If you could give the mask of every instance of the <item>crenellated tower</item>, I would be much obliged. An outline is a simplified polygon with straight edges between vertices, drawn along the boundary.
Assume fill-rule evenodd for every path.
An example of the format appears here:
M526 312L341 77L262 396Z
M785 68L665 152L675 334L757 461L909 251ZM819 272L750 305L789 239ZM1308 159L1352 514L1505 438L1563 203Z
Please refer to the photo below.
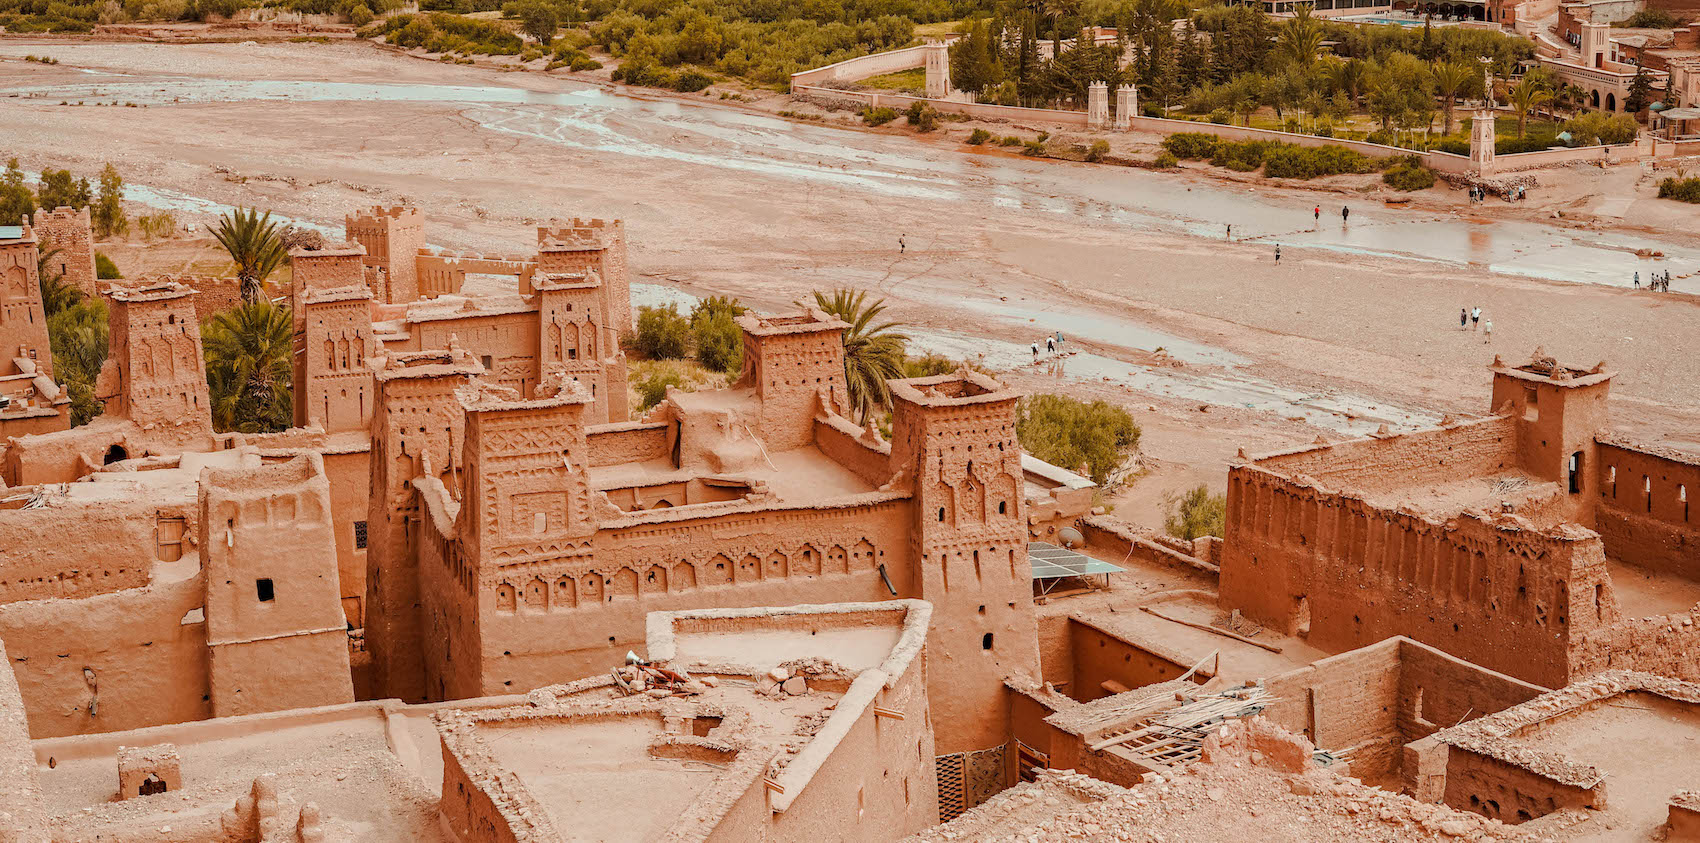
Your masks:
M814 418L823 407L840 414L848 413L848 395L844 381L843 343L842 332L851 326L821 310L811 308L801 316L761 317L749 312L736 320L745 333L742 372L733 387L752 387L759 402L759 418L755 434L772 450L789 450L814 442Z
M539 323L538 378L556 374L584 385L595 404L587 411L588 423L597 424L627 420L625 358L618 342L618 332L607 328L608 320L601 280L594 269L574 273L553 273L537 276L532 283L538 297L537 315Z
M912 594L934 604L933 627L928 646L933 720L939 727L939 753L965 753L964 779L1000 763L1007 719L1004 678L1017 674L1040 675L1028 558L1021 451L1015 432L1017 393L982 374L961 370L953 374L890 382L893 408L891 466L906 473L913 492L912 557L915 561Z
M601 282L602 312L608 317L604 328L611 332L614 344L633 331L625 229L622 220L574 219L567 221L553 220L537 229L539 245L537 267L539 273L570 273L594 270Z
M417 566L421 515L418 484L441 484L448 498L459 500L465 417L455 393L485 371L476 359L456 345L448 350L392 354L375 373L377 399L372 423L370 499L368 513L367 577L365 636L372 663L373 687L378 695L417 702L425 699L420 624L420 592Z
M347 239L364 247L363 264L381 271L385 283L373 291L378 301L391 304L404 304L420 298L416 263L419 250L426 246L422 216L415 208L374 206L366 211L344 217Z
M176 281L160 281L132 287L114 285L110 290L109 335L110 351L95 390L105 404L107 413L159 431L173 431L172 436L186 444L193 440L211 438L213 431L202 344L193 301L194 289Z
M7 364L14 359L34 360L38 372L52 376L52 361L45 314L41 298L38 274L38 245L35 233L30 226L0 226L0 368L9 372L13 368Z

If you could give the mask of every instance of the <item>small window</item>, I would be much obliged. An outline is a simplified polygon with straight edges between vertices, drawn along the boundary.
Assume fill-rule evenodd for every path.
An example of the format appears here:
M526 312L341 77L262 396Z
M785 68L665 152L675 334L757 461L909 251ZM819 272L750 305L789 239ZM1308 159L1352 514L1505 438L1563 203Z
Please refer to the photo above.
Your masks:
M1007 513L1007 501L999 501L998 504L997 510L1000 515Z
M493 358L490 354L481 356L481 361L484 369L487 371L493 370Z
M567 356L569 360L577 360L577 348L567 348Z
M256 589L259 602L274 602L275 596L273 580L268 578L256 579Z
M366 549L368 542L368 522L364 521L354 522L354 529L355 545L356 549Z
M938 508L937 519L941 523L945 521L945 516L946 512L944 507Z
M982 649L988 651L993 650L994 637L993 633L988 632L983 635L982 640Z

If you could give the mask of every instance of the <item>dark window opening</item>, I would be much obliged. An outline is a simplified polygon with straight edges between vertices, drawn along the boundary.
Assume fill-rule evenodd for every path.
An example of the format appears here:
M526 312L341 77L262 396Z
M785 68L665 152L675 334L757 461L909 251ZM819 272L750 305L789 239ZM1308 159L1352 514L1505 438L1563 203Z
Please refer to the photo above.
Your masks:
M150 773L146 779L138 786L138 795L143 796L164 793L168 791L168 785L155 773Z
M999 514L1007 514L1007 501L999 501L998 505L997 510Z
M356 549L366 549L368 544L368 522L364 521L356 521L354 525L355 545Z
M487 371L493 370L493 357L489 355L481 355L481 361L483 368Z
M272 602L275 598L275 593L273 580L268 578L256 579L256 589L259 602Z
M938 510L937 520L941 523L945 521L945 508L941 507Z
M1571 455L1569 463L1569 493L1574 494L1581 492L1583 483L1582 473L1584 456L1582 451L1577 451Z
M109 465L123 461L129 458L127 451L122 445L114 444L107 451L104 458L103 464Z
M990 651L993 647L994 637L993 633L988 632L983 635L982 640L982 650Z

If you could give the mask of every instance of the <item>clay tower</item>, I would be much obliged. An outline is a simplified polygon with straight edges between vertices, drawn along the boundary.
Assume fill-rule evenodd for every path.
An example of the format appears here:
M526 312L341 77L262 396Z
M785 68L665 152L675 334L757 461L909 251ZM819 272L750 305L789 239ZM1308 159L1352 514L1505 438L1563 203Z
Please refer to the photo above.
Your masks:
M972 768L977 764L992 765L996 759L983 752L1006 743L1004 678L1015 674L1040 675L1032 604L1020 448L1015 432L1017 394L984 375L963 370L954 374L891 382L893 404L892 466L912 477L915 525L911 537L916 576L911 593L934 604L933 626L928 645L929 676L950 678L948 685L936 679L930 689L939 754L968 753L960 774L969 781L985 771Z
M33 228L41 242L40 248L58 250L49 262L67 283L91 296L98 293L90 210L86 206L81 209L63 207L50 211L44 210L35 214Z
M375 374L377 398L372 430L365 635L372 662L373 687L377 695L417 702L425 699L421 646L418 547L420 509L415 481L443 483L453 497L459 499L459 462L463 449L464 415L455 392L485 371L475 358L453 344L448 351L392 354Z
M96 389L109 414L161 430L175 430L175 437L186 444L193 438L210 438L213 432L201 339L193 302L194 290L178 281L161 281L137 287L113 286L110 291L110 352Z
M761 403L757 434L769 450L788 450L814 443L814 418L823 406L839 413L846 412L848 400L844 380L842 331L851 326L817 309L811 309L804 315L764 318L749 313L736 320L745 333L743 367L735 387L753 388Z
M16 226L0 226L0 366L7 372L11 371L10 361L14 359L34 360L39 372L52 376L52 362L45 315L41 299L38 275L38 253L36 236L28 225Z
M346 623L341 610L328 481L319 454L305 454L287 462L251 468L204 470L200 486L200 546L206 584L205 608L212 714L216 717L353 702Z
M373 291L379 301L392 304L404 304L418 299L417 254L426 246L421 215L415 208L375 206L368 211L345 217L346 237L365 249L363 264L381 270L384 283Z

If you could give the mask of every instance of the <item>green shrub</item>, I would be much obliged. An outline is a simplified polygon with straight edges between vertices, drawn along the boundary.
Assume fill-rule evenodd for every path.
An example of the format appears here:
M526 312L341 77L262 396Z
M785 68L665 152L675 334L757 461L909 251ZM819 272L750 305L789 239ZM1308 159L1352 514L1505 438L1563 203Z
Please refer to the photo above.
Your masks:
M1100 485L1107 484L1138 444L1142 431L1125 409L1100 400L1089 403L1060 395L1038 394L1021 399L1017 411L1017 435L1024 449L1038 458L1072 471L1082 470Z
M1215 109L1208 114L1208 122L1219 125L1229 125L1232 121L1233 113L1226 109Z
M1326 176L1351 173L1367 173L1373 169L1371 160L1360 153L1335 145L1316 147L1304 147L1292 144L1281 144L1267 151L1264 158L1265 175L1278 178L1308 179Z
M642 413L652 408L665 398L668 386L686 392L725 387L727 380L726 375L708 370L694 362L687 360L633 360L628 362L628 406L636 413Z
M688 93L692 93L703 90L713 84L714 80L711 76L699 70L693 68L678 74L672 86L677 91Z
M689 320L679 314L676 305L670 304L663 307L641 307L633 344L637 351L653 360L683 358L687 352L691 333Z
M697 362L707 369L724 373L735 373L741 369L743 354L743 330L734 320L747 310L735 299L715 296L702 300L693 310L690 318Z
M1110 146L1108 142L1104 140L1095 140L1090 146L1086 154L1086 160L1090 162L1097 162L1102 160L1104 156L1108 154L1110 150Z
M992 139L991 133L984 129L975 129L967 139L967 143L971 145L981 145Z
M1165 150L1177 158L1185 160L1204 160L1214 157L1220 141L1215 135L1196 132L1184 132L1171 135L1163 140L1162 145Z
M939 115L936 109L928 103L918 101L912 104L906 112L906 122L921 132L929 132L936 129Z
M1504 155L1538 151L1543 151L1553 146L1563 145L1550 135L1524 137L1522 138L1501 138L1496 140L1495 147L1496 155Z
M1174 168L1179 166L1179 159L1173 154L1165 150L1157 155L1152 161L1152 166L1161 169L1167 169Z
M685 379L675 372L654 372L639 381L636 387L640 397L638 412L650 410L665 399L667 388L671 386L681 388L685 387Z
M1254 140L1252 141L1225 141L1218 143L1215 155L1210 159L1213 165L1241 172L1256 171L1263 164L1267 154L1283 145L1279 142L1273 141Z
M433 12L425 14L405 14L396 16L361 30L362 37L382 36L387 43L407 48L421 48L434 53L472 55L518 55L524 46L521 38L497 23L445 13Z
M1023 141L1019 136L1004 136L998 140L999 146L1006 147L1022 146Z
M578 57L572 59L569 66L570 70L574 72L578 72L601 69L604 64L586 55Z
M364 4L360 4L353 7L348 13L349 20L356 28L365 27L374 20L375 16L371 9Z
M95 263L97 278L104 280L122 278L121 274L113 261L105 254L97 251L95 255Z
M1045 155L1046 151L1046 142L1042 139L1037 139L1030 141L1023 142L1022 154L1031 157L1040 157Z
M887 107L865 108L860 112L861 119L867 126L882 126L896 119L898 114L894 109Z
M1383 181L1396 190L1405 191L1423 190L1432 187L1436 180L1434 173L1418 163L1418 159L1413 156L1404 159L1398 164L1386 170L1383 174Z
M1162 498L1165 509L1164 530L1171 536L1188 541L1205 536L1223 537L1225 525L1226 497L1222 494L1211 494L1206 485L1200 485L1181 495L1167 494Z
M1627 114L1607 114L1600 111L1580 115L1565 122L1562 130L1571 134L1570 146L1575 147L1629 143L1634 140L1639 128L1635 119Z
M1616 26L1628 28L1673 29L1680 25L1680 21L1668 11L1661 9L1641 9Z
M1658 197L1683 202L1700 204L1700 177L1693 177L1680 179L1673 177L1667 177L1659 182Z
M1470 145L1468 141L1455 138L1446 138L1432 145L1432 149L1467 157L1470 153Z

